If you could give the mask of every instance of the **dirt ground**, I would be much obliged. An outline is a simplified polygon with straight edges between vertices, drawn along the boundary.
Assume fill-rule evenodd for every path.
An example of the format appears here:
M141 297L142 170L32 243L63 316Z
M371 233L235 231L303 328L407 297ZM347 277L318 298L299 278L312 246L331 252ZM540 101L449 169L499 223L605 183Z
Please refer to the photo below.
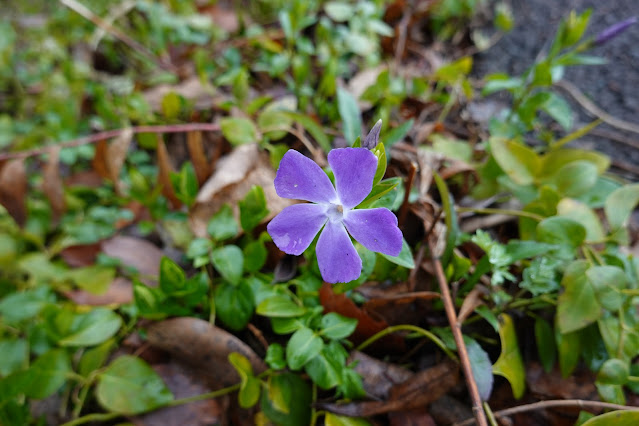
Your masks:
M593 8L588 34L594 36L610 25L633 16L639 17L639 0L612 0L608 2L593 0L510 0L516 22L514 30L505 36L489 50L476 56L474 73L479 76L494 72L507 72L512 75L521 74L541 52L548 49L561 19L574 9L580 12L588 8ZM598 66L579 66L568 69L564 78L579 88L584 95L611 116L639 126L639 24L635 24L621 35L603 46L593 49L590 53L606 58L609 64ZM634 180L639 179L639 133L622 131L617 127L602 124L580 142L582 146L598 149L611 156L618 171ZM562 91L563 95L573 104L577 126L581 126L594 120L594 116L584 111L571 96Z

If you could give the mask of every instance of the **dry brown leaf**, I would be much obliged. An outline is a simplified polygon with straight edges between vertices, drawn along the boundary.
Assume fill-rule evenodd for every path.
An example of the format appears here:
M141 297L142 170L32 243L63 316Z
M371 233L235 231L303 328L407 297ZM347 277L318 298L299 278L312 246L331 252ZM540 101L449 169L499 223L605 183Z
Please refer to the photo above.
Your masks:
M123 189L122 187L122 183L119 178L121 170L128 153L129 148L133 138L133 131L132 127L126 127L117 137L110 141L107 150L106 163L110 178L114 184L117 193L121 194Z
M187 135L187 144L191 160L197 177L198 183L201 186L211 174L211 165L209 162L203 145L201 132L189 132Z
M367 395L373 396L379 399L388 399L392 386L396 384L404 382L413 376L413 372L401 366L379 360L359 351L353 351L350 356L348 363L355 362L354 370L362 376L363 387Z
M483 286L475 286L471 291L465 298L460 309L457 320L459 324L463 324L466 318L475 311L475 309L484 304L483 300L481 298L483 291Z
M113 281L105 293L101 294L96 294L77 289L65 292L65 296L74 302L79 305L101 306L108 305L121 305L131 303L133 300L133 286L131 282L125 278L121 277L117 277Z
M275 171L271 168L268 153L260 151L258 144L247 144L238 147L218 161L215 172L200 189L196 202L190 213L190 226L195 235L199 237L206 237L206 227L210 219L225 202L232 206L235 217L239 217L238 203L253 186L262 186L270 212L265 221L273 217L292 202L277 196L273 183L275 176Z
M137 426L163 426L186 425L193 426L224 425L229 424L228 414L229 400L232 396L228 395L219 398L209 399L171 407L161 408L152 412L132 418L131 422ZM165 364L153 365L152 367L165 383L176 399L186 398L210 392L212 390L202 378L201 376L177 362L170 362Z
M451 361L447 360L431 368L416 373L402 383L393 386L389 391L390 398L386 401L356 402L346 404L326 403L320 403L316 404L318 408L338 414L355 417L366 417L378 414L416 409L430 404L444 395L457 384L459 377L458 366Z
M43 177L42 190L49 201L52 209L55 220L58 220L62 214L66 211L66 204L64 194L64 186L60 175L59 166L59 156L61 148L58 146L53 146L49 152L49 158L43 172Z
M103 182L103 178L97 171L93 170L87 170L85 171L81 171L74 174L65 179L65 183L68 187L75 186L82 186L92 188L98 188L102 186Z
M92 167L95 172L103 179L109 179L110 177L106 159L108 155L108 141L104 139L99 141L95 145L95 151L94 156L92 160Z
M200 319L188 317L179 317L152 324L148 330L148 342L154 347L166 351L196 369L204 376L220 387L229 386L239 383L240 377L227 359L230 353L236 352L247 358L250 362L256 375L264 371L267 367L251 348L242 341L226 331Z
M97 243L69 246L63 249L60 253L60 255L69 266L76 267L83 267L93 265L95 262L98 254L102 251L101 243Z
M156 281L148 279L151 277L157 277L159 272L160 262L163 256L163 252L153 244L146 240L138 238L125 236L116 236L102 242L101 246L104 254L119 260L125 265L136 269L142 276L142 281L149 285L154 285Z
M0 173L0 203L7 211L21 228L25 223L27 218L26 195L28 189L28 185L25 165L24 160L20 159L9 160L1 166Z
M331 284L324 283L319 292L320 303L324 308L325 313L331 312L335 312L350 318L354 318L358 320L357 327L349 339L357 344L362 342L377 333L389 327L385 320L378 320L373 318L366 312L358 307L353 301L343 294L334 294ZM386 352L401 352L405 350L405 343L403 338L395 334L391 334L381 338L371 345L369 349L376 350L383 350Z
M171 182L170 175L174 170L172 163L162 136L158 134L157 155L157 162L159 170L158 179L162 189L162 193L169 201L174 208L179 208L182 204L180 200L176 196Z

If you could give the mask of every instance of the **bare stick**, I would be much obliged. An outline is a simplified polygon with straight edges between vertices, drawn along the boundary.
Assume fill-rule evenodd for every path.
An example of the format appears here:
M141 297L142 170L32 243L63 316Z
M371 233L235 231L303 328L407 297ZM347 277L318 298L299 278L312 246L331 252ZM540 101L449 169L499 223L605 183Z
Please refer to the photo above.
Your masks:
M457 319L454 305L441 263L439 258L433 257L432 260L436 276L440 289L441 297L457 348L469 393L472 401L475 420L479 426L488 426L488 424L477 385L475 381L466 346L464 342L460 324ZM432 257L433 251L433 244L429 241L429 248Z
M190 123L188 124L148 126L138 126L131 129L134 134L145 133L179 133L195 131L220 131L219 125L210 123ZM74 147L97 142L101 140L113 138L130 129L126 128L121 128L97 133L61 143L55 145L63 148L68 147ZM24 158L45 154L51 149L51 145L46 147L10 153L0 153L0 161L9 159Z
M634 410L639 411L639 407L633 406L628 406L598 401L594 401L574 399L569 399L567 400L550 400L542 401L501 410L493 413L495 417L504 417L515 414L524 412L550 408L555 407L577 407L581 409L600 409L623 410ZM455 423L453 426L465 426L472 425L475 419L470 418L462 422Z

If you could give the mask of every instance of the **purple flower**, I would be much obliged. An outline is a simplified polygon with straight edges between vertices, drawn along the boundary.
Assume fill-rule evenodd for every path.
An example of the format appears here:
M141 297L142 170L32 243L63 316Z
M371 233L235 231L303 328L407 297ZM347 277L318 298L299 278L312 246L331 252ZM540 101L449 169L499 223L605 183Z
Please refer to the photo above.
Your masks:
M601 32L595 37L594 44L599 45L603 44L614 38L626 30L630 26L634 24L638 21L637 17L632 17L622 21L621 21L607 28Z
M277 194L281 197L308 201L312 204L295 204L284 209L269 223L267 229L277 247L288 254L300 255L307 249L317 234L322 230L317 243L316 252L319 267L323 280L330 283L353 281L361 275L362 262L348 234L369 250L393 256L399 255L402 247L402 236L396 216L387 208L353 209L370 194L377 165L377 157L369 150L362 148L342 148L329 151L328 161L335 178L335 188L327 176L317 164L297 151L289 150L282 158L274 183Z

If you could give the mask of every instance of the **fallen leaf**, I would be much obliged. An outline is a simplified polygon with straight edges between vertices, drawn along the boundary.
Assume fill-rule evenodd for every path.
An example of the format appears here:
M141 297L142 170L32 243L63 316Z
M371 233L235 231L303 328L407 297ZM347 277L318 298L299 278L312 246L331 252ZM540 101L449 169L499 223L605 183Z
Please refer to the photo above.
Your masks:
M134 237L122 236L116 236L101 242L102 252L106 255L117 259L121 261L123 265L134 268L142 275L141 280L148 285L155 285L155 280L159 273L160 262L164 254L158 247L146 240Z
M427 410L422 408L423 409L417 409L390 413L389 416L390 426L436 426L435 422Z
M92 265L95 263L97 256L102 250L101 243L97 243L82 245L69 246L63 249L60 253L60 255L69 266L76 267L80 267Z
M258 144L249 144L239 146L218 161L215 172L202 187L198 193L195 206L191 209L189 223L194 234L199 237L207 237L206 227L210 219L219 209L223 204L227 203L233 207L234 215L239 224L239 215L238 202L243 199L253 186L259 186L263 188L268 208L270 212L264 221L268 221L288 205L293 204L290 200L281 198L276 194L273 182L275 177L275 172L271 167L268 154L260 150Z
M230 395L217 398L198 401L159 409L146 414L134 417L130 419L135 426L169 426L178 425L201 426L218 424L222 425L229 424L228 411ZM199 374L176 362L170 362L165 364L153 365L152 367L165 383L176 399L186 398L210 392L212 390Z
M92 160L92 168L102 179L106 179L110 178L109 170L108 170L106 157L107 157L108 146L108 142L106 139L102 139L95 144L95 149L94 156Z
M228 354L235 352L240 353L250 361L255 375L266 370L266 366L260 357L258 357L252 349L242 341L226 331L200 319L188 317L179 317L152 324L148 329L148 341L151 346L165 351L198 370L206 378L222 387L236 384L240 382L240 377L228 360Z
M133 300L133 287L131 282L125 278L117 276L109 286L106 292L102 294L96 294L88 292L84 290L73 290L64 292L65 296L74 302L79 305L99 306L110 305L121 305L131 303Z
M457 383L459 379L458 366L451 361L447 360L435 366L414 374L405 381L392 387L389 392L390 398L385 401L354 402L345 404L329 403L317 403L317 408L338 414L354 417L366 417L389 412L401 412L412 409L423 407L435 401L452 389Z
M24 161L23 159L14 159L0 165L0 203L21 228L25 223L27 218L26 195L28 188L27 176Z
M158 181L162 189L162 193L169 201L174 208L179 208L182 204L175 194L170 177L171 172L174 172L174 168L172 164L165 144L162 135L158 134L157 155L157 162L159 170L158 175Z
M354 318L358 320L357 327L349 339L356 344L361 343L370 337L388 327L387 321L373 319L370 315L356 305L353 301L343 294L334 294L331 284L324 283L319 291L320 302L324 308L324 313L335 312L350 318ZM384 350L385 352L401 352L405 351L405 343L403 338L395 334L390 334L378 340L369 347L371 350Z
M109 177L114 184L117 193L121 194L123 190L122 183L119 178L121 170L128 153L133 137L133 131L132 127L127 127L115 138L111 140L108 146L106 159L107 169L109 173Z
M102 186L103 182L103 178L97 171L93 170L87 170L78 172L70 176L65 179L65 184L69 187L81 186L85 187L94 188L98 188Z
M379 360L359 351L353 351L349 357L348 364L355 362L354 370L362 376L363 387L367 395L373 396L379 399L388 399L392 386L405 381L409 379L414 373L406 368L394 364Z
M48 161L43 170L43 176L42 189L51 206L55 220L58 220L62 214L66 211L66 204L64 194L64 185L60 175L59 166L59 162L60 146L54 146L49 151L49 156Z
M154 112L158 112L162 111L162 101L167 94L172 92L188 100L192 103L194 110L210 110L213 106L222 104L229 98L220 92L216 92L212 85L204 84L199 77L194 76L176 84L166 84L158 85L144 92L143 96Z
M211 165L209 162L203 145L201 132L189 132L187 135L187 145L190 157L197 177L198 183L201 186L211 174Z

